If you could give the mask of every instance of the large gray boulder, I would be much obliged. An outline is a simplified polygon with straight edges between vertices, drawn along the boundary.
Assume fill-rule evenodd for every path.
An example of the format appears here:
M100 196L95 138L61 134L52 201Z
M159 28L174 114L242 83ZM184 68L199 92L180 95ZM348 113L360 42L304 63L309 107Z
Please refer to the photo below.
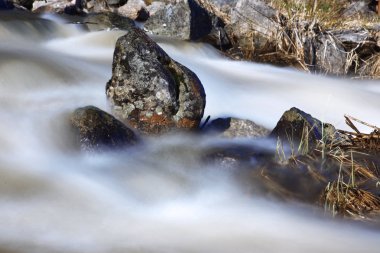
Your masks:
M134 145L138 142L138 139L134 132L121 122L119 121L111 115L93 106L86 106L88 107L78 108L73 112L70 119L73 130L75 134L76 141L83 150L94 151L98 151L104 149L109 149L122 148Z
M171 59L160 47L141 30L136 28L130 28L125 35L119 38L115 48L112 69L112 79L107 83L106 92L114 113L118 118L144 133L149 134L157 134L167 132L174 129L194 129L198 127L204 111L205 103L205 93L202 84L195 74L187 68Z
M243 51L251 51L247 54L257 55L269 52L273 52L278 42L276 37L281 30L280 17L280 13L267 4L262 0L238 0L235 7L231 11L231 23L226 27L229 37L233 40L235 47L239 47L243 49Z
M213 5L206 0L179 0L177 1L154 2L147 7L151 15L145 24L144 27L152 34L185 40L197 40L204 39L209 36L209 40L216 46L220 46L224 47L230 43L228 38L224 30L225 21L219 14L221 15Z

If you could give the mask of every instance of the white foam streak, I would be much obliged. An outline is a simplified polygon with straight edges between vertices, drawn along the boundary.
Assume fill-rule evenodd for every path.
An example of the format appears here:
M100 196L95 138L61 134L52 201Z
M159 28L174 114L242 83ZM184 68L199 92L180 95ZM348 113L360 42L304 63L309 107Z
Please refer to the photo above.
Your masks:
M377 108L380 104L378 97L379 92L372 92L379 86L377 81L355 81L348 79L338 79L312 75L285 68L277 68L267 65L232 61L215 57L215 52L210 48L210 55L204 55L205 48L198 45L187 44L175 47L170 44L161 44L175 59L184 64L197 73L205 87L207 96L206 114L215 117L222 115L233 115L239 117L251 119L272 129L283 112L294 106L299 108L326 122L332 123L338 127L347 129L344 123L343 114L349 114L362 119L366 119L374 124L380 125L380 118L373 115L379 115ZM191 57L182 51L192 51L191 55L197 55L197 57ZM224 103L219 103L222 97Z

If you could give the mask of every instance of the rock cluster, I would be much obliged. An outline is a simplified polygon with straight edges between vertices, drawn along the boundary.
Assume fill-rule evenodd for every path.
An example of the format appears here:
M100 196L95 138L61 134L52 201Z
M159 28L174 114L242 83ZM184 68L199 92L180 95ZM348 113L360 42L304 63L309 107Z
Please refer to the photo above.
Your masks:
M379 39L379 28L360 28L367 34L366 40L362 40L352 47L352 43L342 40L340 34L344 33L343 37L356 37L358 29L342 30L333 29L327 30L315 20L306 20L296 17L287 17L271 6L270 1L262 0L162 0L154 1L132 0L119 0L95 1L78 0L75 5L61 0L52 0L46 3L41 1L35 2L35 12L54 12L75 15L86 15L86 13L111 13L126 17L139 22L143 22L146 33L183 40L202 41L210 44L221 50L233 59L242 59L273 64L280 66L291 66L308 72L335 75L348 75L377 78L380 76L380 46L372 41ZM377 15L369 9L373 7L372 1L368 6L368 1L354 1L341 11L341 15L347 18L358 16L372 17ZM35 0L22 0L24 7L26 2L28 6ZM112 24L108 27L118 27L118 25ZM92 23L84 21L88 24Z

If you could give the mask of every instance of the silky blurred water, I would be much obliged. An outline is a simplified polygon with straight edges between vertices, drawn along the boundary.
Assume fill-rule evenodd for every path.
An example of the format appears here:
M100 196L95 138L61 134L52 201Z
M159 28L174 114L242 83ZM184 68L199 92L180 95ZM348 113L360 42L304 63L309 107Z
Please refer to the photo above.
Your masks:
M310 207L275 202L244 191L231 176L231 172L217 167L204 165L200 160L204 148L220 143L220 139L179 135L145 140L145 144L131 149L99 154L79 152L71 143L66 117L79 106L93 105L109 112L105 94L105 84L111 76L112 55L115 42L123 31L86 32L79 26L69 24L57 17L25 18L20 17L0 22L0 252L111 252L171 252L175 253L206 252L319 252L377 252L379 232L347 223L330 221ZM221 116L234 116L251 119L270 128L274 127L281 114L292 106L296 106L317 117L343 128L343 114L347 113L380 126L378 83L336 79L305 74L289 69L227 60L211 47L203 44L189 43L155 38L170 56L194 71L203 83L207 96L206 114L215 118ZM260 145L258 140L249 145Z

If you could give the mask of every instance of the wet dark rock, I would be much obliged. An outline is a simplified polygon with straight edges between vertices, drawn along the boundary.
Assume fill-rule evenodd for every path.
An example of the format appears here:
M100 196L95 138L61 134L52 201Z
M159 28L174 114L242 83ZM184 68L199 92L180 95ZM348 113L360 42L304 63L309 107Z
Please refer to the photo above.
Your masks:
M168 3L154 4L148 7L151 16L145 24L145 28L152 34L185 40L193 40L206 39L214 45L220 47L227 47L230 43L228 38L224 30L225 22L218 14L215 8L206 0L182 0L178 1L168 1Z
M127 34L119 38L116 44L113 61L112 70L112 79L107 83L106 90L107 95L112 105L113 112L118 118L146 134L157 134L167 132L174 129L197 129L203 115L205 104L205 93L201 82L193 72L173 60L151 39L141 30L134 28L127 30Z
M322 123L321 121L302 111L294 107L284 113L273 130L270 135L271 137L276 139L280 139L283 144L287 144L294 148L295 153L299 151L302 153L306 153L314 149L319 141L323 141L327 143L332 141L335 139L336 131L334 127L330 124L326 123Z
M265 137L269 135L270 131L267 129L249 120L240 119L236 118L229 117L227 118L219 118L214 120L207 125L204 130L207 132L215 133L224 137L232 138L241 137L255 138L260 137Z
M74 130L77 142L83 150L92 150L111 149L128 147L137 143L138 139L134 132L121 122L116 119L111 115L93 106L86 106L88 107L79 108L73 112L70 119L72 127Z

